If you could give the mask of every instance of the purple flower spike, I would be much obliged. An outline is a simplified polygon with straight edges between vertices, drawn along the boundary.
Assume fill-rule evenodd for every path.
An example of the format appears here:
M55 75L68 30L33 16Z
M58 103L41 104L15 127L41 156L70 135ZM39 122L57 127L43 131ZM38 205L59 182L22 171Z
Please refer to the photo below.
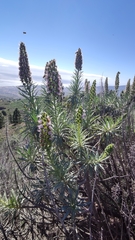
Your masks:
M57 70L56 62L55 60L51 60L50 62L46 64L44 75L43 77L45 80L46 81L47 93L51 94L56 97L62 97L63 95L63 89L61 80L61 76L59 74Z

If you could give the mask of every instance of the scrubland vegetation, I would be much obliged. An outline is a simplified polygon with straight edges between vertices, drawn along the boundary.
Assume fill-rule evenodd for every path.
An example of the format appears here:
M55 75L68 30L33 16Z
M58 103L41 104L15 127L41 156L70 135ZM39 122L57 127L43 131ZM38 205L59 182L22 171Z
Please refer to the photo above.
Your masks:
M75 60L75 68L69 88L71 94L65 98L61 78L57 70L56 61L52 60L46 64L43 78L44 84L41 97L37 97L36 85L33 82L30 71L26 49L24 43L20 43L19 74L22 85L19 89L21 97L23 95L21 114L14 113L14 122L9 121L9 115L0 114L0 119L4 119L1 133L5 134L6 142L3 139L1 143L0 168L0 239L10 240L13 239L22 240L61 239L66 240L70 239L109 240L128 240L135 239L135 130L135 77L132 83L128 80L125 91L119 93L119 82L120 72L116 73L115 86L115 91L109 91L108 84L108 78L106 78L104 85L101 82L101 93L96 95L96 79L91 84L86 78L84 87L81 79L83 75L82 68L83 61L81 49L78 49Z

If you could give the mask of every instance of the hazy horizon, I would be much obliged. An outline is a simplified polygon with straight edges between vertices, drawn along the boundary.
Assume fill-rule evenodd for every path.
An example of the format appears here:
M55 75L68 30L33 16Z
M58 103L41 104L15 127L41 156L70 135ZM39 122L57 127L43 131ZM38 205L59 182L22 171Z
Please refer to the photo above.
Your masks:
M0 58L0 86L9 86L9 84L13 85L15 86L20 85L19 74L19 67L18 62ZM45 67L41 67L33 65L30 65L30 69L32 74L33 83L34 82L39 85L43 83L43 79L44 71ZM59 73L61 76L63 83L64 86L68 86L70 83L70 82L72 79L73 72L61 69L58 68ZM87 78L92 84L92 82L95 78L97 80L97 84L100 85L101 77L104 81L106 77L102 75L91 74L87 73L83 73L83 76L82 81L85 82L83 81Z

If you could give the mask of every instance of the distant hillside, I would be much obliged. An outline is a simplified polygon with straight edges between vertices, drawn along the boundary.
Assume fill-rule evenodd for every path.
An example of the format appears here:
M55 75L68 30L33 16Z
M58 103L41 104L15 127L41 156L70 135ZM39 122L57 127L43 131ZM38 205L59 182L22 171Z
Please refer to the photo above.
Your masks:
M8 99L6 98L11 99L16 99L20 98L19 92L17 87L15 86L3 86L1 87L0 88L0 97L1 99L5 98Z
M0 99L6 98L7 99L17 99L21 98L21 94L20 96L19 91L17 87L15 86L5 86L0 87ZM37 87L38 95L42 94L41 93L41 87L39 84ZM121 93L121 91L125 89L125 85L121 86L119 88L119 93ZM69 91L67 87L65 89L64 87L65 95L67 95L69 94ZM100 93L101 89L101 86L97 86L97 93ZM110 91L111 90L113 90L116 88L113 86L109 86Z
M14 86L3 86L1 87L0 88L0 99L10 99L8 100L13 99L17 99L22 98L20 94L19 95L19 91L18 87ZM39 85L37 87L38 96L39 95L41 94L42 87L43 86ZM68 88L64 88L65 94L66 96L69 92Z
M19 91L18 87L14 86L4 86L0 87L0 99L6 98L7 99L17 99L22 98L20 94L19 95ZM42 86L38 86L37 89L40 95L41 87Z

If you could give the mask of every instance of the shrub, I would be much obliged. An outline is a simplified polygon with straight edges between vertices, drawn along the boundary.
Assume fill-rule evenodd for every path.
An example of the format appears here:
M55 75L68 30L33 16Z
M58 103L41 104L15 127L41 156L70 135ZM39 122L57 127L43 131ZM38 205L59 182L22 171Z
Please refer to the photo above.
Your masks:
M20 123L21 123L21 115L19 110L17 109L19 108L16 108L13 113L13 123L17 124Z
M0 127L1 129L4 125L4 117L1 111L0 114Z
M8 115L7 114L5 110L2 110L3 117L4 116Z

